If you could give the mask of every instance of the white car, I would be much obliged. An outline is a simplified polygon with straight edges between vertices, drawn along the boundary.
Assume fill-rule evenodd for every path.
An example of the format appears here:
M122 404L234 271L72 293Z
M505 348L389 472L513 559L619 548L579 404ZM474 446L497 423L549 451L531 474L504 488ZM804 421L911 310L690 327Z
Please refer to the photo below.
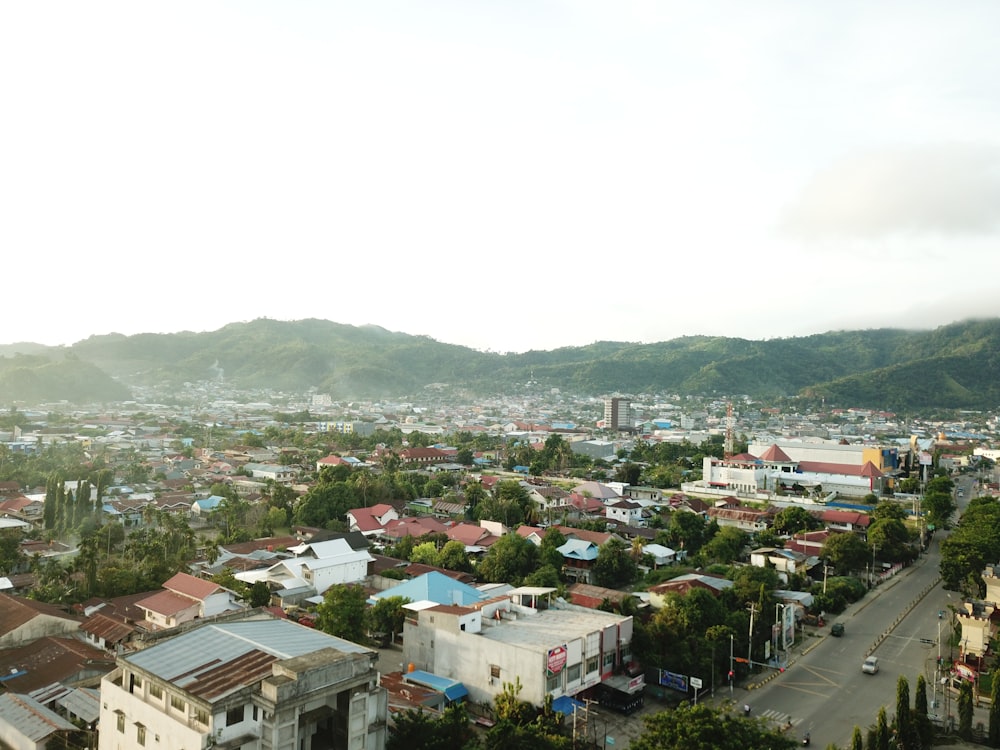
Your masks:
M873 656L868 656L862 664L862 672L868 674L874 674L879 671L878 658Z

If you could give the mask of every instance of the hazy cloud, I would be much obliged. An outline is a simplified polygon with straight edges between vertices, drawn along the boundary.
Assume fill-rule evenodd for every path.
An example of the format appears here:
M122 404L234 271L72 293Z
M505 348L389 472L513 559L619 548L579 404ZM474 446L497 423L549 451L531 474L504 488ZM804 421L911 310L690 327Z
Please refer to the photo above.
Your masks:
M939 144L875 152L846 159L817 174L796 198L783 217L781 228L784 233L805 239L836 237L872 239L898 234L980 235L992 232L1000 226L1000 147L986 144Z

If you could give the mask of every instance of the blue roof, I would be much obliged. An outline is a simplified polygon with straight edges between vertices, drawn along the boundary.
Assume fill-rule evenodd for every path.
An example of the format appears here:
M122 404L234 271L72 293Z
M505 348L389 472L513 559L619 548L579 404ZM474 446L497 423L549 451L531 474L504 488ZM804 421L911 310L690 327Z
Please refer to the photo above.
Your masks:
M193 504L204 510L211 510L216 508L222 502L223 498L220 496L211 495L213 496L195 501Z
M584 703L569 696L564 695L553 700L552 705L552 709L567 716L571 716L576 708L586 708Z
M438 604L467 606L481 601L487 597L475 588L436 571L432 571L376 594L368 600L372 604L382 598L401 596L413 601L432 601Z
M421 670L415 670L404 674L404 679L408 681L443 693L450 702L467 696L468 692L463 683L453 679L440 676Z
M586 540L576 539L570 539L556 549L565 557L577 560L592 561L597 559L598 553L598 546L592 542Z

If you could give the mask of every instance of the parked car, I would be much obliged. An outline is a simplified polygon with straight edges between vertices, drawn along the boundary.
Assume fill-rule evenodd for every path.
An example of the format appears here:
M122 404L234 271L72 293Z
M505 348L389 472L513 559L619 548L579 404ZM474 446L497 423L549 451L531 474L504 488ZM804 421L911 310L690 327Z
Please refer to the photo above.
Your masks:
M831 635L835 637L840 637L844 635L845 629L843 623L837 622L833 624L832 623L830 631Z
M878 658L873 656L869 656L864 661L862 667L863 673L870 674L874 674L879 671Z

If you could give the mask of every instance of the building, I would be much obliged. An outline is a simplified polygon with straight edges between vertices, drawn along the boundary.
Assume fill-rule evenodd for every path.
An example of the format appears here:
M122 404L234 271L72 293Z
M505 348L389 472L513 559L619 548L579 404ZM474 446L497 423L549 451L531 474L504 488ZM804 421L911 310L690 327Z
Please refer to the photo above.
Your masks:
M461 682L468 691L470 701L490 703L503 689L503 683L520 679L522 689L519 698L537 706L542 704L547 694L555 699L563 696L592 695L596 700L601 686L640 700L644 689L644 676L629 674L633 618L592 610L552 600L553 588L521 587L471 606L441 605L426 607L407 605L408 612L404 625L404 661L427 672Z
M631 403L628 398L612 397L604 399L604 416L603 420L605 429L612 430L632 430Z
M205 624L164 639L139 652L119 656L116 669L102 680L99 750L129 750L147 745L160 750L193 750L212 746L220 750L308 750L334 747L352 750L383 750L385 743L387 704L385 690L378 685L377 652L286 620L260 619Z

